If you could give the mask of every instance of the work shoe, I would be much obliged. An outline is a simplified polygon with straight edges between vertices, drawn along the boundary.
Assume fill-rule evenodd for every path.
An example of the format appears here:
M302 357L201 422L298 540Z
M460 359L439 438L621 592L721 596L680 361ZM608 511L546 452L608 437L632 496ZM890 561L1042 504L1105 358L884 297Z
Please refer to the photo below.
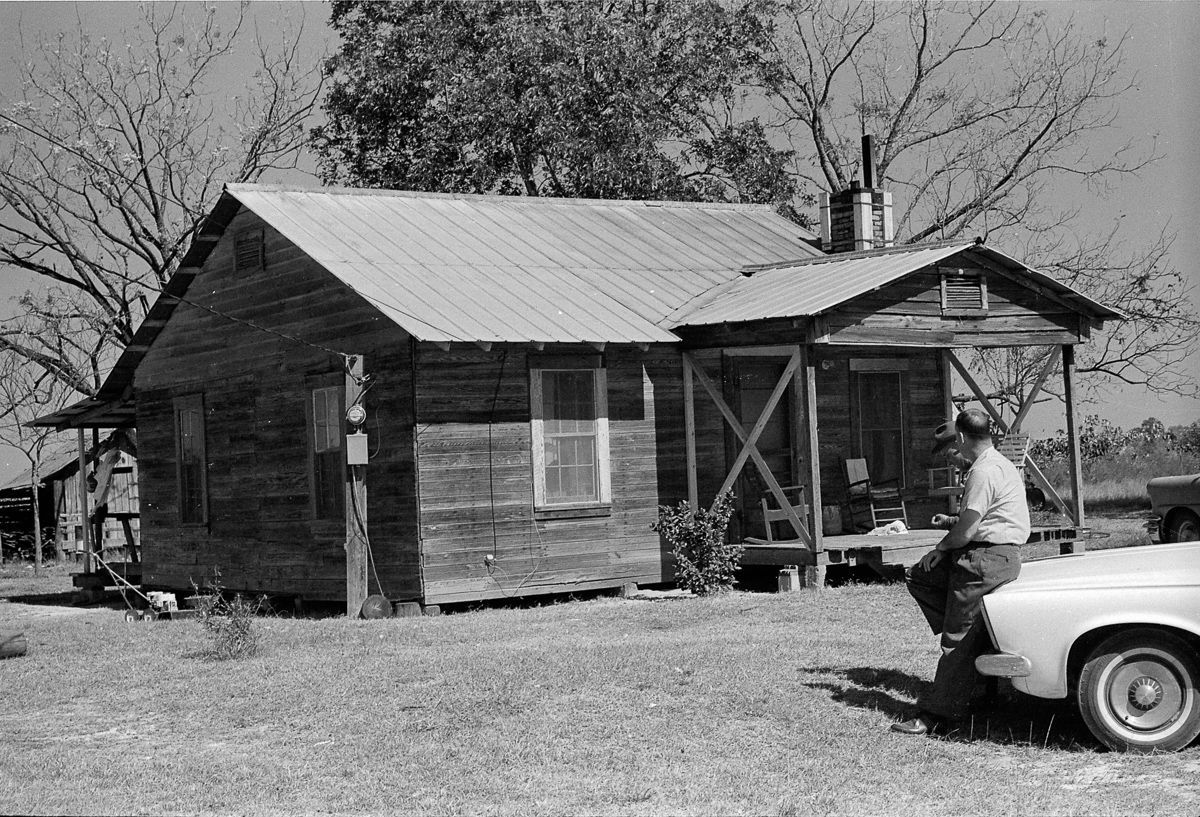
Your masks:
M934 714L922 711L913 718L906 721L893 723L890 728L891 731L902 734L920 736L940 731L944 732L949 731L950 722Z

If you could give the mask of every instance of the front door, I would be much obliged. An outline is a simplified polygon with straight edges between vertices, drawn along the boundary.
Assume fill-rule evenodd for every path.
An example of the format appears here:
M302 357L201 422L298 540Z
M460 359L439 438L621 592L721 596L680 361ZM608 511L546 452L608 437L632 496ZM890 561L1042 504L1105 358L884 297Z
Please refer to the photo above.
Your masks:
M747 432L757 423L788 362L785 358L736 357L731 360L735 371L733 381L736 385L735 405L738 417ZM785 392L770 416L756 447L779 484L784 487L796 484L796 456L794 446L796 430L794 383ZM761 501L769 492L756 464L751 461L744 468L735 487L743 536L761 537L765 535ZM741 444L733 434L732 459L741 448ZM787 538L794 538L794 532L782 530L782 526L775 531ZM768 497L771 507L778 507L773 497Z

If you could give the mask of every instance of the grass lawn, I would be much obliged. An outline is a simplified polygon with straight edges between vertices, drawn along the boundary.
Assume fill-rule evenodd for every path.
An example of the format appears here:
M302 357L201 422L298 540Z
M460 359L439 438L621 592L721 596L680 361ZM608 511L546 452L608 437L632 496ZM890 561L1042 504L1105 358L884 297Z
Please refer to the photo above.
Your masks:
M912 738L888 733L932 675L937 645L901 584L855 584L796 594L734 592L715 598L593 599L526 608L489 608L434 618L373 620L260 618L261 652L251 660L211 661L204 633L194 621L125 623L119 609L75 609L0 601L0 631L24 630L30 654L0 663L0 813L276 814L325 813L477 814L676 814L1099 815L1200 813L1200 746L1175 755L1142 757L1103 752L1070 706L1005 694L1000 710L943 739ZM19 569L0 572L0 597L58 593L70 586L61 567L36 580Z

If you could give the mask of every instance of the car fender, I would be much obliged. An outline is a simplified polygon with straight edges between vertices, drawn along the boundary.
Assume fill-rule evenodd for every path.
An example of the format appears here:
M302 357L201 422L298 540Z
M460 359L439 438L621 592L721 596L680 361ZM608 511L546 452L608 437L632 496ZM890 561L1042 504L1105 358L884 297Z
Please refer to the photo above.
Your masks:
M1014 688L1031 695L1047 698L1065 698L1069 693L1069 661L1072 650L1079 641L1098 631L1139 626L1162 627L1184 632L1200 639L1200 600L1193 585L1181 584L1172 586L1107 587L1099 591L1093 587L1057 587L1024 592L994 593L983 600L985 618L995 644L1000 652L1023 656L1030 664L1029 676L1012 678Z

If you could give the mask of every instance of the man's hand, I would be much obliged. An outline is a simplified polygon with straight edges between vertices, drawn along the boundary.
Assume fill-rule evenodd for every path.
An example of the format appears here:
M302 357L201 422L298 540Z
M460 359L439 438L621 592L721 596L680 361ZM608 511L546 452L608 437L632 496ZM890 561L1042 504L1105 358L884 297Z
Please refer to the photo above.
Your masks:
M934 549L925 554L918 563L918 567L923 571L928 572L934 569L944 556L942 550Z
M957 520L958 517L946 514L938 513L933 516L931 520L931 525L935 528L949 530Z

